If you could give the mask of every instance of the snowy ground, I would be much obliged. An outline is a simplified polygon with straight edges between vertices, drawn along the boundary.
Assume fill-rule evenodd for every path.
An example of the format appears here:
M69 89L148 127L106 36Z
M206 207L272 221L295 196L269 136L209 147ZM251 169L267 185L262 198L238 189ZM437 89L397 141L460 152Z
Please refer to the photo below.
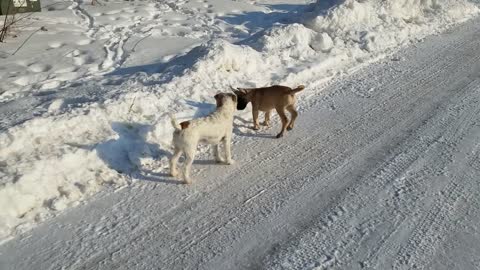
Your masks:
M197 182L191 186L180 185L160 172L117 192L98 194L87 204L73 208L0 247L0 265L2 269L107 269L413 269L478 269L480 265L479 247L480 239L480 165L480 21L476 19L442 35L427 38L424 42L402 50L393 56L335 82L304 104L297 128L281 141L272 139L272 130L264 130L255 135L237 132L234 152L237 163L233 166L218 166L203 158L195 163Z
M28 17L18 27L18 36L1 45L0 88L0 206L0 238L11 241L1 246L0 263L9 268L25 268L40 263L40 247L51 246L47 253L56 255L45 261L44 267L93 267L98 263L133 266L156 265L158 257L144 258L150 251L161 257L166 268L171 268L178 259L185 265L233 266L238 262L250 267L260 264L289 268L344 266L362 258L355 267L368 267L373 262L380 268L393 262L405 267L427 264L423 255L430 256L442 242L435 238L457 233L446 221L462 214L468 207L457 210L457 202L474 200L477 190L474 181L456 190L462 168L445 172L466 160L469 167L476 168L476 152L457 157L455 153L475 149L478 142L474 116L463 118L463 110L470 114L477 100L478 54L478 30L474 21L448 35L429 40L403 52L392 55L399 47L415 44L426 36L441 31L478 13L478 1L320 1L307 6L306 1L206 1L165 1L101 2L94 7L87 2L64 2L50 6L51 11ZM226 168L213 166L206 160L196 164L197 183L191 187L168 185L177 182L165 176L171 133L166 113L173 110L181 119L202 115L213 109L212 95L233 86L261 86L276 83L308 86L300 96L301 121L298 129L280 143L268 137L274 130L265 130L258 134L248 128L250 117L247 111L236 117L234 154L239 164ZM426 228L411 232L419 221L435 222L441 233L423 239ZM438 221L431 207L451 207L450 214ZM348 75L382 57L386 60L357 74ZM431 191L426 188L432 175L442 179ZM457 194L445 198L435 192L445 187ZM49 31L37 31L22 48L20 43L42 25ZM398 253L399 260L382 257L383 252ZM126 243L143 255L133 259ZM442 135L448 128L469 134L450 134ZM463 126L452 128L456 119L463 119ZM19 250L24 250L32 257L21 259ZM292 244L274 247L291 238ZM372 200L382 205L375 212ZM81 202L96 194L87 205ZM474 169L467 177L479 176ZM333 86L327 88L327 82L333 78ZM365 205L366 211L352 208ZM408 224L400 223L411 215ZM319 207L303 207L313 203ZM345 223L332 224L339 219Z

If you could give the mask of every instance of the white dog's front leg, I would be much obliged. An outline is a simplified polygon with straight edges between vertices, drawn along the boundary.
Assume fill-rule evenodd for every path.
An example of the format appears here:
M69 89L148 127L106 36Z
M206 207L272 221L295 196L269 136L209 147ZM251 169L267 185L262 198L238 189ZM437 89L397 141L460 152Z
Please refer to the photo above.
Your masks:
M230 165L234 164L234 160L232 159L231 152L231 133L230 135L225 137L224 142L225 153L226 159L226 163Z

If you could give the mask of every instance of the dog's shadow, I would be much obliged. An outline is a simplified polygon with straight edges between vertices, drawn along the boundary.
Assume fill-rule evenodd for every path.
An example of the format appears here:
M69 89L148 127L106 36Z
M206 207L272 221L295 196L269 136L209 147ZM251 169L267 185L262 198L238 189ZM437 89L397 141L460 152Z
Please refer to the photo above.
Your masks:
M275 138L277 137L273 134L267 133L260 133L264 131L267 132L273 132L271 127L267 128L263 127L263 126L258 130L253 130L253 123L238 116L234 116L234 121L241 122L240 124L234 124L233 131L234 134L238 136L256 138L261 138L270 139ZM250 132L244 132L245 128L246 129Z
M271 139L275 139L276 137L277 136L273 134L259 133L245 133L245 132L241 134L238 135L245 137L256 138Z
M194 160L193 164L196 165L224 165L221 163L219 163L212 159L203 159L199 160Z
M120 122L113 122L111 125L112 130L116 132L118 136L112 139L92 145L83 145L71 143L67 145L90 151L95 150L99 158L110 168L121 174L127 175L136 179L160 183L173 184L182 184L182 181L177 181L165 173L158 173L144 169L142 165L142 160L149 159L156 161L171 157L171 153L165 149L162 149L158 144L146 142L146 138L147 134L152 131L153 127L145 124Z
M206 166L216 165L219 166L224 166L228 165L224 162L217 162L214 158L213 156L209 156L209 159L198 159L194 160L193 164L195 165Z
M151 182L168 184L181 185L186 184L182 181L173 179L168 173L161 173L145 170L144 170L137 172L135 175L136 178L143 181L147 181Z

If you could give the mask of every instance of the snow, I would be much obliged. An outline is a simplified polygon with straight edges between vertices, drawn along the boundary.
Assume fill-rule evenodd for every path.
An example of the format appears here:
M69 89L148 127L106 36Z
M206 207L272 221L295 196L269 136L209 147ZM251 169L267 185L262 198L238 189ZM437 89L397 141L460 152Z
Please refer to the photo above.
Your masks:
M229 91L230 86L261 86L273 84L307 85L303 98L307 100L318 94L329 79L347 73L387 56L404 46L471 18L479 12L479 3L465 0L423 1L415 0L393 1L320 1L307 6L304 1L222 1L218 0L190 1L161 1L101 2L93 7L88 1L68 1L53 5L49 11L32 15L18 24L18 38L11 37L1 46L0 99L6 115L1 122L0 147L0 238L7 239L18 234L103 190L117 190L151 174L163 173L167 167L172 129L166 113L174 112L181 120L204 115L214 109L212 96L220 91ZM237 132L252 133L241 120L236 119ZM37 30L43 25L48 31L38 31L13 55L30 33ZM248 111L237 114L244 119L250 120Z
M90 198L88 203L65 209L62 214L39 223L37 227L0 246L0 269L112 268L133 269L359 269L478 269L478 252L480 240L480 202L479 191L480 117L478 105L480 101L479 61L480 57L479 17L441 35L427 37L424 42L407 47L352 74L334 79L317 89L321 94L305 98L307 92L298 94L300 115L294 130L281 140L273 139L278 123L273 128L252 132L238 130L249 124L248 119L236 118L233 152L237 162L232 166L214 165L209 155L200 154L194 165L196 182L190 186L182 185L162 172L145 174L143 179L116 192L103 191Z
M336 44L350 51L356 51L360 49L368 53L381 52L389 48L395 47L443 29L452 23L464 21L474 14L478 13L478 6L470 1L458 1L454 0L434 1L407 0L393 1L383 1L379 0L369 1L362 1L346 0L342 5L332 8L326 11L320 3L325 1L320 1L313 12L313 18L306 21L306 26L322 34L327 34L336 41Z

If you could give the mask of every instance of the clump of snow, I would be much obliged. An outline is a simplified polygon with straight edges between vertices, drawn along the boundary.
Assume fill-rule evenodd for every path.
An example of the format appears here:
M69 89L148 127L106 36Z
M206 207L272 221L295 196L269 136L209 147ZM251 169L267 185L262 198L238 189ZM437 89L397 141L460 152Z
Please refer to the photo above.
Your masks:
M215 41L202 45L199 49L206 52L205 56L199 58L193 66L191 70L196 73L211 73L218 72L219 70L228 72L233 71L241 72L247 74L257 71L261 60L261 55L250 47L246 46L240 46L232 44L224 40L215 40Z
M334 45L333 41L329 35L329 34L324 32L319 34L317 34L315 39L312 43L311 45L314 50L319 51L326 53L327 53L331 50Z
M64 106L64 100L62 99L58 99L54 101L49 105L48 110L51 113L57 112L63 108Z
M252 46L258 50L264 53L267 57L272 54L276 54L281 53L283 57L302 58L312 52L310 45L312 37L315 35L315 32L297 23L289 25L275 27L265 32Z

